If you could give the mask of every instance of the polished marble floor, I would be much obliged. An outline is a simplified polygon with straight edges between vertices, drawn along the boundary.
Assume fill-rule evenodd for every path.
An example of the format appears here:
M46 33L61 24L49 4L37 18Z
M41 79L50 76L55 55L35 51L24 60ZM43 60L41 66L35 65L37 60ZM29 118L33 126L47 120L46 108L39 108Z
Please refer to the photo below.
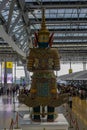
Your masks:
M15 119L18 111L19 115L19 126L24 130L28 130L29 120L25 120L23 119L24 115L29 113L30 109L30 108L23 104L19 104L18 100L16 96L14 98L11 96L3 95L5 96L0 96L0 130L4 129L5 128L9 129L11 122L12 118L14 121ZM65 104L55 109L59 113L63 113L66 118L67 119L69 123L71 128L68 129L71 130L87 130L87 100L82 100L78 97L73 97L73 105L72 110ZM77 122L78 128L76 128L76 120ZM71 118L70 116L71 114ZM74 127L71 127L72 126Z

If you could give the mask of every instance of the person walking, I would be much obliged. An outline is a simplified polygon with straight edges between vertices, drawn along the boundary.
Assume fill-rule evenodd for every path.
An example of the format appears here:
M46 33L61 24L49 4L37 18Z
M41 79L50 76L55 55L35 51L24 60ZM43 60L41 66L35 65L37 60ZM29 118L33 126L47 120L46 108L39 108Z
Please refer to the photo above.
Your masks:
M70 93L69 98L69 106L72 110L72 95Z

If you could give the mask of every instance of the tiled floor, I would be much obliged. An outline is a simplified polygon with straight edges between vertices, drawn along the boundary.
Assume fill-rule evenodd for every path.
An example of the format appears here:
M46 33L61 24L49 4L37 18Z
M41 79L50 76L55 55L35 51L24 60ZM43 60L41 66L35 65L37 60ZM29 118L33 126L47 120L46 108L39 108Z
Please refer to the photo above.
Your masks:
M13 100L13 97L12 96L8 96L4 95L6 96L0 96L0 130L4 129L5 128L9 129L11 122L12 118L15 122L16 120L16 116L18 111L19 117L19 126L24 130L28 130L29 120L25 120L23 119L24 115L29 113L30 110L29 107L26 106L22 104L19 104L19 103L16 96ZM69 128L69 130L87 130L87 102L86 100L82 100L78 97L74 97L73 100L73 107L71 111L68 106L65 104L55 109L59 113L63 113L66 118L68 121L70 125L70 127L73 126L73 128ZM76 122L77 120L77 124L76 126ZM77 126L79 127L76 127Z

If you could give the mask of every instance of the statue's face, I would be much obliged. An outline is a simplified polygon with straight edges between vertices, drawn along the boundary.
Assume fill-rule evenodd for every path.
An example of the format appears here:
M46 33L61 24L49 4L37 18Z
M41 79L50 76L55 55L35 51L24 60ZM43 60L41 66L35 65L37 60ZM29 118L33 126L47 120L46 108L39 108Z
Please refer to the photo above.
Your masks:
M39 38L39 42L46 43L50 40L49 39L47 35L41 35Z

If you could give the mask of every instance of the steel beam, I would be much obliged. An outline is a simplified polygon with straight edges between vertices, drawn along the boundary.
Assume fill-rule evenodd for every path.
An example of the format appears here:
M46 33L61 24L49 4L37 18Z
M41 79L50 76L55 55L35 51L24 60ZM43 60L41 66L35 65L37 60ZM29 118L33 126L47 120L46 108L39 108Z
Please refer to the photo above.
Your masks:
M84 42L84 40L87 40L87 36L82 35L84 36L68 36L64 35L66 36L54 36L54 44L56 39L57 40L58 40L59 43L60 41L59 42L60 39L62 43L64 41L62 40L73 40L74 43L74 40L80 40ZM54 35L56 32L55 30ZM33 36L32 38L34 38ZM81 31L81 33L82 33L82 32ZM74 35L74 34L73 33L73 35ZM65 42L66 44L66 41ZM69 41L69 42L70 42L71 41Z
M15 0L14 0L12 1L11 2L9 12L7 24L7 31L9 32L10 25L11 25L12 16L14 8Z
M54 36L54 39L57 40L87 40L87 36L83 36L85 35L81 36Z
M83 34L83 35L87 33L87 30L86 29L81 31L76 29L75 31L73 30L68 30L70 29L63 31L65 30L62 30L58 31L60 30L53 30L49 32L52 33L54 32L54 34L58 34L65 35L65 36L71 34L71 35L76 34ZM35 31L31 31L31 34L34 34Z
M6 2L7 4L9 0L3 0L0 4L0 12L5 8Z
M68 8L87 8L87 1L79 1L81 0L77 1L72 1L74 0L70 1L66 0L68 1L55 1L51 2L53 1L42 2L42 6L47 9L54 9L65 8L63 9ZM30 10L31 8L31 10L34 9L41 9L42 8L41 5L36 2L26 2L26 4L25 8Z
M22 15L22 13L19 13L14 22L12 25L12 27L10 28L10 32L11 34L13 29L14 29Z
M79 20L76 16L76 18L46 18L46 24L52 24L56 25L57 24L71 24L76 23L74 24L83 23L87 23L87 18L85 17L86 18L81 18L80 16ZM29 17L30 24L40 24L42 19L40 18L39 17L37 22L35 19L31 18L30 19ZM39 22L38 23L38 21L39 21Z
M18 0L18 3L20 7L22 12L23 20L26 26L28 26L29 22L28 16L28 12L27 11L26 12L24 8L25 6L25 1L23 0ZM28 29L26 29L28 33L29 35Z
M87 41L83 42L85 41L81 42L83 41L79 42L80 41L76 42L72 42L68 41L70 42L66 42L62 41L64 42L53 42L53 45L69 45L67 44L72 45L73 45L73 44L78 46L79 44L82 45L87 45Z
M18 26L15 30L13 29L13 32L12 33L10 32L10 35L13 36L13 35L18 34L19 35L19 30L21 32L21 30L23 30L24 27L24 25ZM12 31L12 28L11 31ZM13 27L13 28L15 28ZM14 25L13 25L14 26Z
M26 58L26 54L17 46L13 40L5 31L2 25L0 25L0 36L12 47L14 51L15 51L24 58Z

